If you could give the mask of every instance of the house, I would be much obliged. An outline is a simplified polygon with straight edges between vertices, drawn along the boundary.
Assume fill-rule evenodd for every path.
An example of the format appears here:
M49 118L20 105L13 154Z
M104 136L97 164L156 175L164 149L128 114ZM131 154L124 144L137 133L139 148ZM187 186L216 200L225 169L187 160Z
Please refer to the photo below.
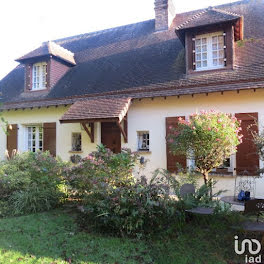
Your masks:
M166 136L169 126L177 126L178 116L187 119L191 113L203 109L216 109L235 115L242 123L243 142L238 148L238 152L225 162L222 168L216 169L223 187L233 190L235 175L256 175L257 169L263 165L259 158L246 127L257 122L264 125L264 2L260 0L245 0L184 13L177 13L177 1L169 0L155 0L155 19L138 23L65 38L43 43L40 47L17 59L19 65L0 81L2 108L4 116L12 127L7 136L1 132L0 139L0 155L3 159L7 149L10 154L14 148L21 152L27 151L47 150L67 161L74 155L85 156L96 149L97 144L102 143L115 152L119 152L122 146L140 152L140 155L149 160L146 170L150 173L156 168L166 168L174 173L177 161L184 167L190 166L192 162L184 158L171 155L166 144ZM257 193L263 195L264 180L260 178L257 182Z

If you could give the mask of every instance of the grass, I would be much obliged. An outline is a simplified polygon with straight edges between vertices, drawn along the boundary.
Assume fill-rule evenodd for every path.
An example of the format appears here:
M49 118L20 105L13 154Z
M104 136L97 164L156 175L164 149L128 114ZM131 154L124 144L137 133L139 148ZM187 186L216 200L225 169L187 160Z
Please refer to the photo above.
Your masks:
M62 211L54 211L50 212L13 218L0 219L0 264L15 263L39 263L43 264L80 263L151 263L151 258L147 251L147 246L142 242L125 239L109 237L79 232L72 216Z
M145 264L149 263L168 264L223 264L244 263L243 258L238 258L234 252L234 235L244 236L246 235L231 228L232 225L238 223L238 218L236 215L228 217L216 217L194 220L183 226L181 230L171 229L148 240L144 240L140 241L126 238L118 238L88 233L81 231L75 223L75 217L74 213L61 210L54 211L19 217L0 219L0 263L44 263L52 264L71 263L111 263L115 264L128 263L136 263ZM253 234L247 234L247 237L253 237Z
M247 238L255 238L261 241L261 234L251 233L245 233L240 227L241 222L245 221L245 218L238 213L233 213L227 216L204 216L193 220L184 226L181 232L175 234L174 238L170 236L159 240L157 238L152 250L156 263L165 264L169 264L173 263L178 264L240 264L245 263L244 256L239 256L234 253L234 236L238 235L240 240ZM253 217L252 222L256 219ZM262 249L262 255L264 252Z

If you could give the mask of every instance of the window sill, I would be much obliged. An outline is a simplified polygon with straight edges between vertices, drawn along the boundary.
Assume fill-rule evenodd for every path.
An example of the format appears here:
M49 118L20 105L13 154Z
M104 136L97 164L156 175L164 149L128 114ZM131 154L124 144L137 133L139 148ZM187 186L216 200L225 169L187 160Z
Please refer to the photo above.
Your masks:
M74 151L70 150L69 153L74 154L80 154L84 152L82 151Z
M231 65L227 65L229 66L226 66L222 68L207 69L201 70L188 70L188 74L198 74L211 73L225 71L229 71L233 70L233 66Z
M36 89L31 88L31 91L40 91L48 89L46 88L48 87L44 87Z
M152 152L148 150L138 150L137 153L140 154L151 154Z
M31 90L25 90L26 93L38 93L45 92L49 90L50 89L46 88L45 89Z

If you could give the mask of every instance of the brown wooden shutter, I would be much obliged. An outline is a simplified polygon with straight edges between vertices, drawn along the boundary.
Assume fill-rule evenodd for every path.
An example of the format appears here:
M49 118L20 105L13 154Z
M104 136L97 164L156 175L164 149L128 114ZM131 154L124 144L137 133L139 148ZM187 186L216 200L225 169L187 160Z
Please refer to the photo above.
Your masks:
M251 133L248 129L249 126L252 131L258 132L258 128L255 124L256 121L258 121L258 113L240 113L235 115L238 120L241 120L241 125L242 131L241 131L244 136L243 138L243 142L238 146L238 150L236 154L236 170L238 175L257 175L257 171L259 168L259 157L257 153L257 150L253 141L253 138Z
M44 143L43 147L44 151L48 151L52 154L50 155L56 156L56 122L52 123L44 123L43 127L44 137Z
M13 150L17 150L18 138L17 140L18 135L17 134L18 128L17 124L12 124L12 129L8 128L7 131L7 150L10 158L12 155Z
M168 144L166 144L167 152L167 170L171 172L177 172L178 169L176 165L177 165L178 162L182 167L182 168L186 168L186 157L181 155L178 155L176 156L171 153L169 149ZM171 127L176 128L178 124L178 118L180 117L167 117L166 120L166 137L168 137L170 130L169 128ZM184 115L180 118L185 119Z

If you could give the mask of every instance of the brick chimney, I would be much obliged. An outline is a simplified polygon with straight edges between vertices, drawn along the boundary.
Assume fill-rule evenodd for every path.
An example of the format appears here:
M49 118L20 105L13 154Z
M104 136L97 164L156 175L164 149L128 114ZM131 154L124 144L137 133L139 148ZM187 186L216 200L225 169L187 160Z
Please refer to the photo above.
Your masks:
M176 0L155 0L155 30L158 31L168 30L176 14L174 3L172 3Z

